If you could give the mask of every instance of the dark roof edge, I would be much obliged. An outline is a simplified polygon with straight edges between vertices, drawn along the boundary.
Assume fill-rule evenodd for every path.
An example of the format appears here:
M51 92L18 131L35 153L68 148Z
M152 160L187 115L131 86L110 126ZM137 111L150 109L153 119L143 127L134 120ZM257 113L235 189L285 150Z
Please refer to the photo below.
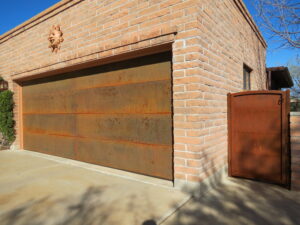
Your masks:
M291 88L294 84L293 80L290 74L288 67L280 66L282 67L271 67L267 68L267 73L268 71L273 72L282 72L287 83Z

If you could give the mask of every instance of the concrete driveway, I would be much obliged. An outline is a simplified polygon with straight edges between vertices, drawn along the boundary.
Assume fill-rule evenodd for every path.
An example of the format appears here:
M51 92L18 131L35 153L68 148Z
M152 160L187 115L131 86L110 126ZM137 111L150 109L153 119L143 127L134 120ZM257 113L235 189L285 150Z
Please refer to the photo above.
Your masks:
M134 225L151 224L150 220L158 223L175 210L178 206L187 201L188 195L172 188L165 187L143 183L115 176L104 174L96 170L91 170L57 161L41 158L39 154L23 151L0 151L0 225L7 225L107 225Z
M7 225L137 225L236 225L300 225L300 192L292 192L276 186L246 180L229 178L225 176L217 177L208 184L184 193L175 189L151 184L143 183L115 176L105 174L101 172L94 166L83 168L79 166L67 164L65 159L55 161L43 158L39 154L23 151L0 151L0 225Z
M163 225L300 225L300 192L289 191L279 186L241 179L229 178L224 176L218 178L209 185L203 185L194 191L194 197L163 223Z

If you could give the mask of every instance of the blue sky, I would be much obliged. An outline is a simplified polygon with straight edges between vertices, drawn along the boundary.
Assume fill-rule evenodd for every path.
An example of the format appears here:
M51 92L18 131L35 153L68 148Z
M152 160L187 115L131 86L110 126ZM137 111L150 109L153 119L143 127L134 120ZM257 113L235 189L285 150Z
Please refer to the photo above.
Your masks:
M13 28L51 6L60 0L10 0L8 1L1 1L1 7L0 22L1 20L0 29L0 34L2 34ZM267 66L277 66L286 65L290 62L293 61L300 52L299 50L285 49L278 49L276 42L269 39L267 34L263 33L264 36L268 44L267 61ZM244 0L251 14L255 17L256 13L254 8L251 3L254 0Z
M277 66L287 65L288 63L292 63L294 62L296 57L300 55L300 50L298 49L279 49L278 46L278 42L270 38L268 34L264 32L262 32L263 35L266 40L268 45L267 56L267 65L268 67ZM244 0L245 3L252 16L253 16L256 20L257 14L253 5L253 0Z

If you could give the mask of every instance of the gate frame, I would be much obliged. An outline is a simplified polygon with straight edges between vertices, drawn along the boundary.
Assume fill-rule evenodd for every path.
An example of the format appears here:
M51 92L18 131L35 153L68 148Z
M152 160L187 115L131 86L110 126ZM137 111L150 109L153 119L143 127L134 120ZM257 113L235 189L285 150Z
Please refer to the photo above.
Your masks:
M282 158L281 156L282 168L281 167L282 172L281 185L289 189L291 188L291 161L290 138L290 124L289 120L290 116L290 90L284 91L277 91L266 90L262 91L247 91L235 93L227 93L227 103L228 109L227 113L228 129L228 176L233 177L232 172L231 164L232 162L231 157L233 153L233 149L232 132L232 124L233 122L231 113L232 99L233 97L245 95L273 94L280 95L282 96L282 102L281 100L282 108L281 106L282 111L281 113L282 117L281 130L281 138L282 144L281 148Z

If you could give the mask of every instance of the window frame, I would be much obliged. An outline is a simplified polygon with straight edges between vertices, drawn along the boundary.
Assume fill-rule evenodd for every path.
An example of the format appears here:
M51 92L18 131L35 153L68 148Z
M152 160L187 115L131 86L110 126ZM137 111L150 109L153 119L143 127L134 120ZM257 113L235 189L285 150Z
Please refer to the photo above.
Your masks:
M245 64L243 64L243 90L246 91L250 91L251 89L251 72L253 71L250 67Z

